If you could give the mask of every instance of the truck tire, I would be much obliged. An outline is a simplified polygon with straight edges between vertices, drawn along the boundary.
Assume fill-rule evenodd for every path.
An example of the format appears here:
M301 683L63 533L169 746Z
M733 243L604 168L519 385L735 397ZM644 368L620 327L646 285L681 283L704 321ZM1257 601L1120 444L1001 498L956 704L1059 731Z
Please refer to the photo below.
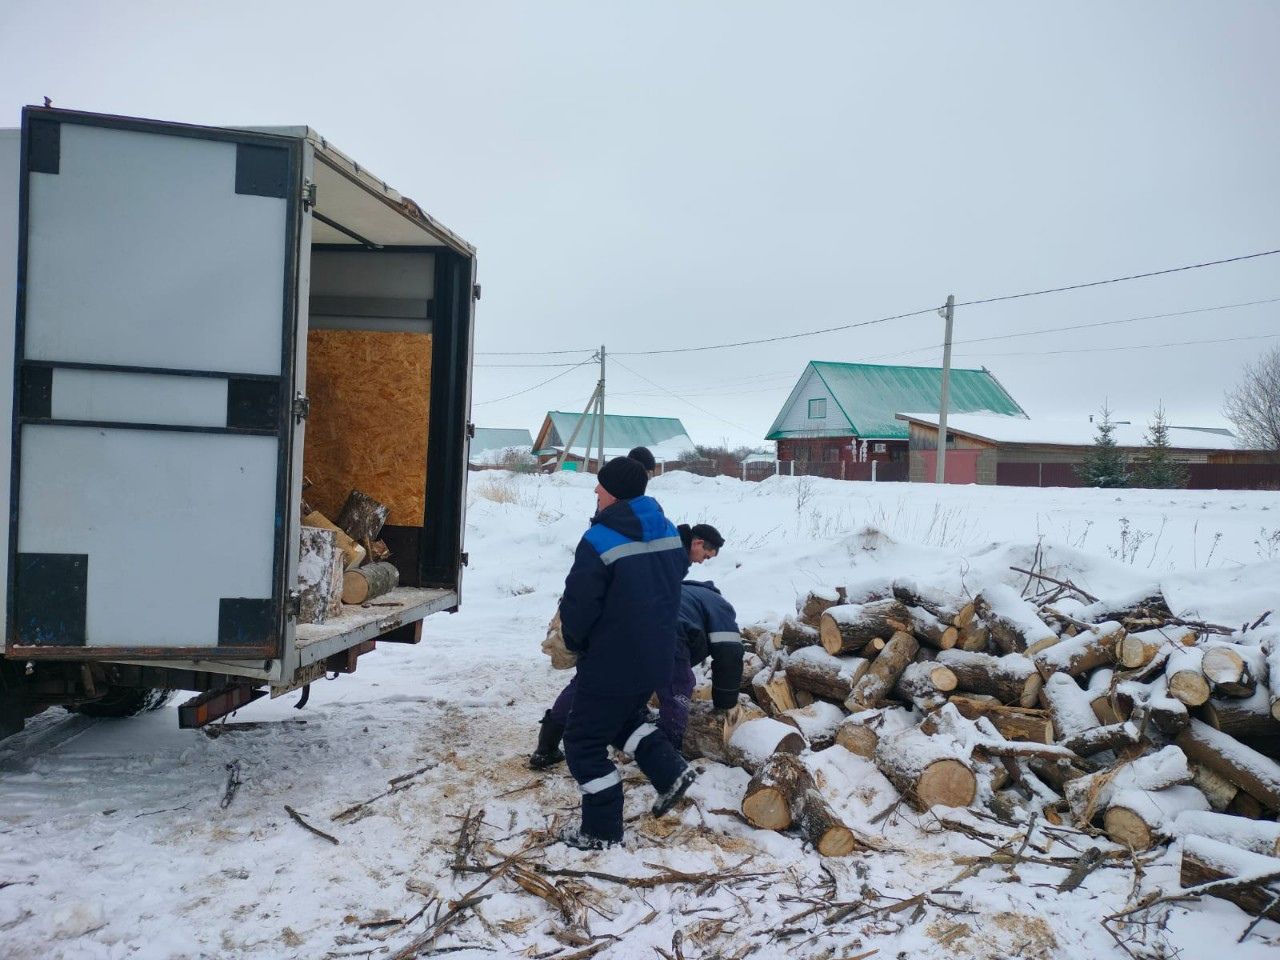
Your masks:
M172 690L111 686L103 698L67 708L85 716L108 718L124 718L163 707L173 696Z

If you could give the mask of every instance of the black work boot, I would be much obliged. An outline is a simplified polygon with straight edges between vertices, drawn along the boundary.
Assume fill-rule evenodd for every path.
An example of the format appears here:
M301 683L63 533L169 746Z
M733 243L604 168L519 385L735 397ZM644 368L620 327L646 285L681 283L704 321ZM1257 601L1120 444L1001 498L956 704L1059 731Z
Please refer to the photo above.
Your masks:
M542 719L536 750L529 758L528 766L534 770L543 770L555 765L564 760L564 752L559 748L564 731L564 725L553 718L549 709Z

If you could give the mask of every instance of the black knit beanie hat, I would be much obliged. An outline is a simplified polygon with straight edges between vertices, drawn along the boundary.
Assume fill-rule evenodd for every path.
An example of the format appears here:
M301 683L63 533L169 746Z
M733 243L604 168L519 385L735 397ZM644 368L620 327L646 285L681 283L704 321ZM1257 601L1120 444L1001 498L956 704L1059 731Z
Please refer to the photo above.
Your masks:
M646 471L651 473L656 467L656 461L654 456L648 448L643 446L639 446L632 449L626 456L637 461L644 467Z
M598 482L610 494L621 501L631 499L644 495L647 485L648 473L640 462L629 457L616 457L607 462L597 475Z

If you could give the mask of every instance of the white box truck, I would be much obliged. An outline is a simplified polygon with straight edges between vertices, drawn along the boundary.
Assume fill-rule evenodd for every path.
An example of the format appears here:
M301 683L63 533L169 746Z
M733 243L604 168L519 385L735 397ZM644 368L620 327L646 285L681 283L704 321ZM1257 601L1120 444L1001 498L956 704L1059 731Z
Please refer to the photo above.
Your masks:
M12 431L9 469L0 471L0 499L9 504L9 538L0 558L7 607L0 673L0 736L21 729L24 719L54 704L97 715L125 715L159 702L157 691L194 691L178 712L182 726L199 726L265 695L303 688L329 671L348 672L378 640L416 642L422 618L460 603L474 301L478 296L474 248L308 128L216 128L42 108L26 108L19 130L0 131L0 304L15 326L0 337L13 356L0 358ZM332 518L354 488L390 508L382 538L400 575L394 592L317 624L297 622L300 517L305 475L309 505Z

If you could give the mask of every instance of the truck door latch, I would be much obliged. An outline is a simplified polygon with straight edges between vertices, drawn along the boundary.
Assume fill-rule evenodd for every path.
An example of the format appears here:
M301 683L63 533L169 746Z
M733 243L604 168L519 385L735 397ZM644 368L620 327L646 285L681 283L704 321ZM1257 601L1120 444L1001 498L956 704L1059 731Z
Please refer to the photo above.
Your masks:
M299 395L293 400L292 407L292 413L296 421L301 422L309 417L310 401L308 397Z
M287 596L287 611L290 619L297 619L301 614L302 593L298 590L290 590Z
M317 203L317 186L315 182L309 179L304 180L301 200L304 209L314 208Z

